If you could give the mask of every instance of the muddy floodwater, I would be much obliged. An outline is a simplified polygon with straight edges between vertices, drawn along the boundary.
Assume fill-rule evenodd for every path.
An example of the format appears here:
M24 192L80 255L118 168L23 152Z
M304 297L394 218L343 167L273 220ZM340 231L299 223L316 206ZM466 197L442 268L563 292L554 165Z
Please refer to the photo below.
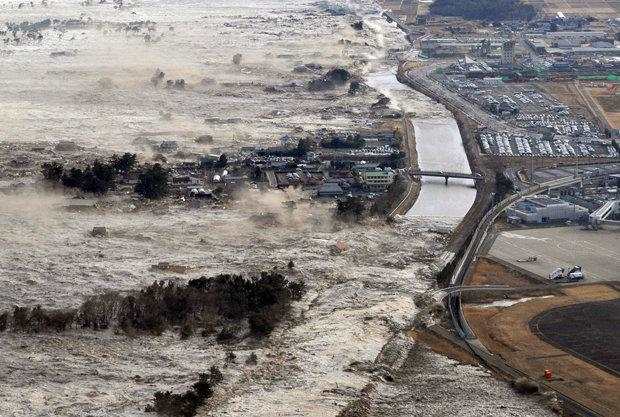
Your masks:
M434 288L448 236L423 217L460 219L474 199L475 191L456 179L447 187L424 180L419 201L408 217L391 225L378 218L348 225L333 219L334 202L318 202L304 191L244 189L230 198L230 205L190 204L175 196L156 203L145 203L129 194L77 199L72 191L43 185L40 164L51 161L81 166L114 152L136 152L141 163L151 162L164 141L178 144L178 152L167 155L170 162L195 161L199 154L233 152L243 146L270 146L291 132L313 132L321 128L352 132L375 127L378 122L370 108L385 93L392 108L414 113L421 168L469 171L456 126L444 107L395 81L396 55L407 53L409 45L395 25L386 22L374 0L204 0L113 1L83 0L37 0L33 2L0 1L0 286L0 313L21 307L77 308L87 297L111 291L130 293L158 280L182 281L224 273L255 274L272 268L306 284L307 293L292 306L291 315L266 338L246 337L231 345L219 343L213 334L180 340L177 328L156 336L72 328L66 332L19 333L11 329L0 335L0 417L119 417L156 416L144 411L156 391L183 392L214 364L221 368L224 379L197 417L337 416L364 392L371 393L372 416L550 416L540 400L515 394L506 382L494 379L485 368L458 364L413 341L408 334L423 308L414 301ZM343 67L370 86L350 95L347 84L336 90L314 92L303 86L332 67ZM183 266L183 274L152 267L162 262ZM93 237L93 227L107 227L107 237ZM245 362L254 353L257 364ZM226 361L232 350L238 359Z
M413 119L416 138L416 147L418 155L418 162L420 170L466 173L472 173L463 147L462 140L456 121L452 118L441 117L430 119ZM465 179L450 179L447 186L444 178L428 177L422 177L420 193L416 202L407 214L408 217L433 217L444 218L458 223L466 214L471 207L476 197L476 191L473 180Z

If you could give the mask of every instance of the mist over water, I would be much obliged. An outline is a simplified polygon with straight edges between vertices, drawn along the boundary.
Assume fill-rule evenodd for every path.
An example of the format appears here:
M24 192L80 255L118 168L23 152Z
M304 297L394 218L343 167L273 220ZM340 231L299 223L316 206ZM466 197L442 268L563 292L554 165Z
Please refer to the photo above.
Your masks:
M222 365L229 350L235 350L239 360L223 368L225 378L209 410L202 410L202 416L335 416L369 384L381 384L391 392L385 397L402 406L403 397L415 402L406 412L421 415L548 415L532 400L514 395L505 383L492 379L487 372L420 350L414 392L395 383L383 384L375 361L380 356L408 355L407 344L401 351L385 347L395 334L410 329L418 311L413 298L434 286L435 261L442 255L447 236L430 230L426 221L416 216L387 226L383 221L338 225L331 217L332 203L311 203L298 191L242 192L233 207L188 207L182 204L138 207L126 200L75 199L69 194L26 186L13 190L9 185L39 183L39 162L64 157L74 163L113 151L138 151L142 160L154 154L150 144L175 139L184 148L201 153L276 143L280 136L300 127L306 132L325 127L350 131L371 125L364 112L379 98L376 92L353 98L344 92L314 94L300 88L275 94L264 91L266 86L306 82L316 75L293 72L295 66L307 63L346 67L358 75L369 74L369 84L390 95L394 104L420 115L445 115L445 111L423 96L401 86L393 93L393 60L385 50L406 47L403 34L382 19L373 1L346 2L359 16L333 16L315 1L126 1L119 11L110 3L48 0L49 6L17 7L17 2L0 2L0 23L58 19L41 40L0 43L0 146L38 162L11 178L0 178L0 283L0 312L16 306L75 307L90 295L113 291L135 291L159 279L184 280L223 273L253 274L273 267L308 284L308 294L294 306L291 320L276 329L266 341L247 340L228 347L198 335L181 341L177 333L167 332L159 337L73 330L63 333L37 334L3 333L0 353L0 416L106 416L123 417L150 416L142 411L158 390L183 391L213 364ZM151 83L156 67L166 73L166 79L184 79L188 86L182 91ZM66 155L49 145L64 139L86 148ZM184 275L151 268L160 261L190 267ZM108 238L94 238L89 232L98 225L108 228ZM206 133L214 136L214 144L198 145L192 139ZM358 34L349 25L362 17L369 28ZM244 361L250 352L258 354L258 364L249 368ZM454 145L458 139L450 123L444 130ZM234 53L242 53L241 65L231 63ZM344 253L333 249L341 241L349 248ZM282 204L291 200L298 202L294 211ZM13 155L0 155L9 166Z

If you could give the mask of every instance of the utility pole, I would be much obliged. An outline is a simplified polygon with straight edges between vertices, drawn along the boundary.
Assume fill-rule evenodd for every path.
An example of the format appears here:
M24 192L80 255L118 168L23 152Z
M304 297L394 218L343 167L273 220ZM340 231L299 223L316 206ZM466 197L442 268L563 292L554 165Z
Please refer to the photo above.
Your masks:
M530 155L531 163L530 177L530 181L533 183L535 182L534 179L534 158L533 151Z

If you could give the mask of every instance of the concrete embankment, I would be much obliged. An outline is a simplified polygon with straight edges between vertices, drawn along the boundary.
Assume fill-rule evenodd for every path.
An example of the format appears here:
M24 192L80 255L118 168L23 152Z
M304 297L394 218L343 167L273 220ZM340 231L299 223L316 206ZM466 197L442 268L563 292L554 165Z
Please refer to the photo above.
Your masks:
M491 194L495 187L493 170L488 169L481 162L479 149L476 144L475 135L476 129L480 127L478 123L459 109L455 105L422 84L407 75L405 70L401 64L396 75L398 80L441 104L451 112L457 124L471 172L483 174L485 180L476 182L476 196L473 203L453 233L449 248L454 253L458 253L471 235L482 217L490 205L491 201Z
M410 118L404 117L402 122L401 141L401 150L407 154L406 159L406 167L414 170L419 169L415 133ZM407 188L394 203L389 216L399 215L403 215L408 212L416 201L420 191L420 182L407 176Z

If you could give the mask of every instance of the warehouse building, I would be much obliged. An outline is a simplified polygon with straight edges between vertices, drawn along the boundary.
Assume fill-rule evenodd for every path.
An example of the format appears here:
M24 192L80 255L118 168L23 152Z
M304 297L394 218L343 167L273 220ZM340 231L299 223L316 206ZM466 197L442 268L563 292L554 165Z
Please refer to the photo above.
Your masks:
M520 223L541 224L571 221L576 221L587 218L589 214L587 209L578 205L569 203L560 199L542 196L527 198L517 203L506 211L509 222Z

